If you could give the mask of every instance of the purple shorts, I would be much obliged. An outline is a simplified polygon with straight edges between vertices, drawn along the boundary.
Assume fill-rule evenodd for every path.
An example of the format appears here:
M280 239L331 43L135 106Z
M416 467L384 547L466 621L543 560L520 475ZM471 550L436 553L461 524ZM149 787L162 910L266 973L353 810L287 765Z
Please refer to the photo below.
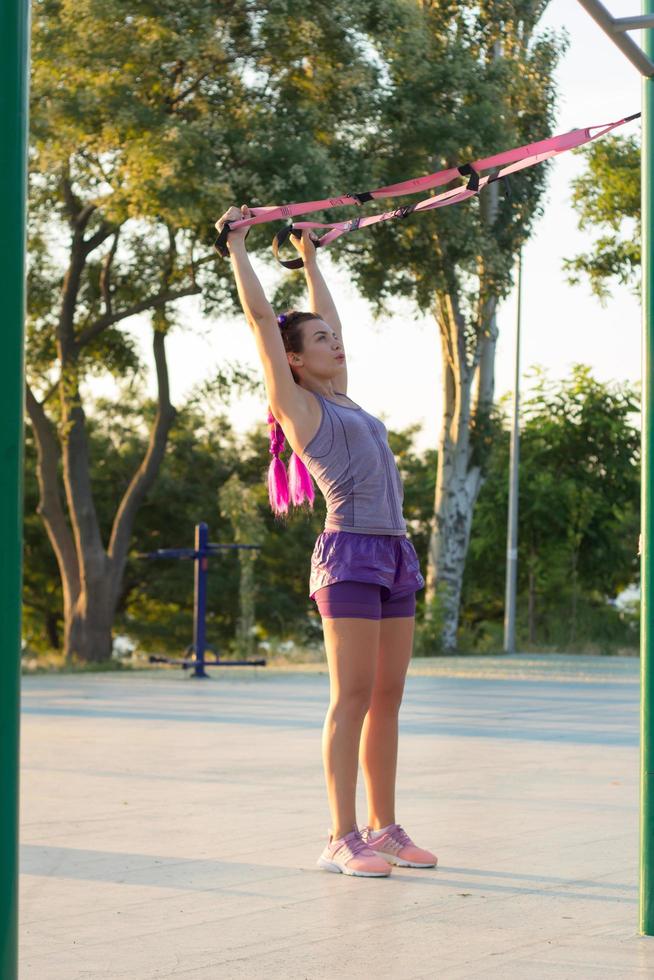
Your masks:
M381 603L410 596L424 587L425 581L421 573L418 557L412 544L406 536L378 534L361 534L347 531L323 530L316 540L311 559L310 598L318 601L316 594L319 590L340 582L368 583L379 586L379 598Z
M319 588L314 596L322 618L337 618L350 617L377 620L399 617L415 617L416 603L415 592L399 597L382 599L382 591L386 587L371 583L365 583L353 581L341 581Z

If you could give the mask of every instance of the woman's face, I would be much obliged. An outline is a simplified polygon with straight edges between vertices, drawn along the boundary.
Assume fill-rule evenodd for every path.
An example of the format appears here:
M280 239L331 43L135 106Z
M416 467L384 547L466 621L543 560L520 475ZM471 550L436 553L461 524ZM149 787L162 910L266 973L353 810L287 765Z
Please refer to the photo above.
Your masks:
M302 322L303 350L298 354L288 352L289 363L300 377L310 377L331 378L337 375L345 363L344 350L336 332L326 323L320 319Z

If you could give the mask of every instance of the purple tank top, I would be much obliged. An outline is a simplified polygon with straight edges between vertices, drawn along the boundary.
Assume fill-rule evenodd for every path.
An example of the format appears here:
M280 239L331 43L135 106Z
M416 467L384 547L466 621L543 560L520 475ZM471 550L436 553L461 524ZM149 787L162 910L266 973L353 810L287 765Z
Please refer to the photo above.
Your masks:
M353 407L341 405L313 391L321 404L322 414L319 428L302 453L302 459L326 500L327 508L324 529L373 534L406 535L406 523L402 514L403 488L400 475L388 441L387 431L383 422L353 403Z

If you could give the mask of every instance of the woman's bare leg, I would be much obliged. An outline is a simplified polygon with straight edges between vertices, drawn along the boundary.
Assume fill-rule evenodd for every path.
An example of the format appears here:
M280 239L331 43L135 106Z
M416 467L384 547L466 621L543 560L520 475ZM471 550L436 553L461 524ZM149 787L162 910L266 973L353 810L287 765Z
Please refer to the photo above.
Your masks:
M368 824L375 830L395 822L395 789L398 747L398 714L402 699L406 674L412 654L415 616L407 617L389 617L380 621L379 653L370 705L362 726L360 750L360 759L363 770L368 800Z
M325 618L322 622L330 679L330 702L323 728L322 744L323 760L334 838L342 837L353 829L356 821L356 790L359 748L362 724L370 703L379 648L380 621L361 618Z

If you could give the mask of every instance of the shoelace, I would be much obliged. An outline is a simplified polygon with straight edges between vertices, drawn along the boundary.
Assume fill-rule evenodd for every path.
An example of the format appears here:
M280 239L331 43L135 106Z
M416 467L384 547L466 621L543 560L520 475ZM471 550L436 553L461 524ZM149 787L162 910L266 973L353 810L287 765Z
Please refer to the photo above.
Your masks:
M395 824L389 833L401 846L409 845L413 845L413 843L409 836L399 824Z
M369 852L372 850L368 844L362 839L360 832L356 836L347 841L342 842L340 846L335 849L334 854L343 848L349 852L352 857L365 851Z

